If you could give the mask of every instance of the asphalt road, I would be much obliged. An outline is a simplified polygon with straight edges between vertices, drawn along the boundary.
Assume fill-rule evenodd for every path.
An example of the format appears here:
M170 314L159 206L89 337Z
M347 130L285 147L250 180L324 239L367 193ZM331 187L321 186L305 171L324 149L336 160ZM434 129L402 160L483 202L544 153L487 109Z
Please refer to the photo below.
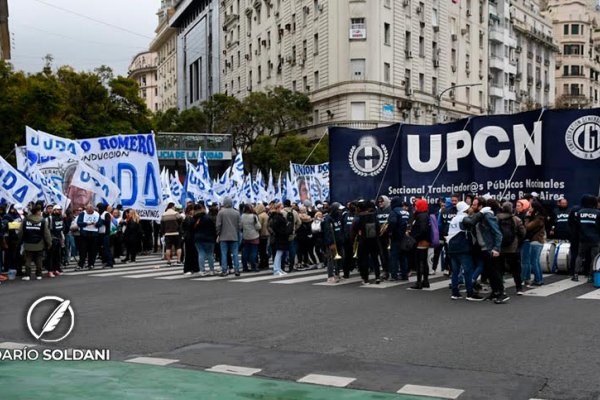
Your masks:
M379 290L364 289L355 284L332 287L311 284L279 285L268 282L236 283L228 280L205 282L187 280L127 279L121 276L101 277L82 275L28 282L17 281L0 286L0 342L33 343L24 323L28 307L41 295L56 295L71 300L77 319L74 332L57 346L68 348L109 348L116 359L146 356L176 359L181 368L205 369L220 363L261 369L260 376L294 381L307 374L314 373L357 378L349 387L393 393L406 384L424 385L463 389L460 399L600 399L600 352L594 339L600 331L599 301L584 301L575 298L593 288L585 285L547 297L515 297L513 289L508 289L512 301L504 305L449 300L449 290L427 292L411 291L402 286Z

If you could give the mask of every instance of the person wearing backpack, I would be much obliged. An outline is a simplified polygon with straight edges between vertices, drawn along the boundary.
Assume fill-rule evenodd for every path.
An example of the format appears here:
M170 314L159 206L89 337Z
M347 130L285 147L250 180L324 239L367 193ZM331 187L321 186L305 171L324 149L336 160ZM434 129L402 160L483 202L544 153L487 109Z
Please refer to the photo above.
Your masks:
M504 271L507 264L514 280L517 295L523 295L523 289L521 275L520 250L519 245L525 237L525 228L519 217L513 215L513 207L511 202L506 202L502 204L502 210L496 215L502 236L500 255L494 259L498 269Z
M405 238L410 217L409 213L403 205L402 200L398 197L391 198L391 210L388 219L388 231L390 235L390 273L392 281L404 280L408 280L408 273L409 271L407 258L408 254L401 249L401 241Z
M415 212L410 229L411 235L417 243L415 254L415 263L417 274L417 281L415 285L411 286L411 289L419 290L423 288L430 288L429 279L428 250L431 244L431 232L432 228L429 213L428 201L424 199L417 199L415 202Z
M298 245L296 239L296 232L302 223L299 216L297 211L293 209L290 200L285 200L284 205L283 214L286 219L286 229L289 234L289 251L287 254L287 262L289 266L289 272L292 272L294 269L295 262Z
M364 286L369 284L369 270L372 265L375 276L375 283L380 284L380 268L378 259L379 255L378 250L378 235L380 228L374 211L375 207L372 202L360 201L358 204L358 213L353 223L352 236L352 242L358 242L358 247L357 251L358 259L358 266Z
M479 247L478 257L488 275L492 291L491 295L487 299L492 300L497 304L501 304L507 302L510 298L504 293L503 272L497 268L497 264L493 264L493 259L500 255L502 239L502 235L496 218L490 207L486 207L486 199L482 197L476 197L473 201L471 208L468 211L469 215L463 219L463 224L466 229L470 229L475 241L475 245Z
M35 274L37 280L42 280L42 269L44 249L50 249L52 245L52 239L48 224L41 214L42 210L41 206L37 205L33 209L32 213L25 218L18 231L18 235L19 241L23 243L25 262L25 273L21 280L29 281L31 278L31 262L34 261L36 268Z
M469 208L468 204L464 202L459 202L456 206L456 214L449 223L447 236L448 258L451 263L451 287L452 291L451 298L453 300L463 299L459 291L459 276L462 269L467 293L467 301L482 301L483 299L474 289L473 275L474 269L473 258L471 253L472 249L472 239L470 233L464 227L463 220L467 216L466 212Z

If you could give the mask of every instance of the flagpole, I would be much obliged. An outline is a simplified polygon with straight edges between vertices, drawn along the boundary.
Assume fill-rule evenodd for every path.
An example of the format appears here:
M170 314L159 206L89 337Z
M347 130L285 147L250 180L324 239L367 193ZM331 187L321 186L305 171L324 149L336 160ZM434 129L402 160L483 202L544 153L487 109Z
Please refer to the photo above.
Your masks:
M400 123L396 135L389 159L393 159L393 155L396 148L397 141L399 137L403 125L404 124ZM383 183L387 174L388 169L390 164L392 163L388 162L385 168L384 173L381 180L375 199L379 197Z
M312 155L323 139L324 137L328 132L328 131L329 130L325 129L323 134L318 141L311 151L308 156L302 164L302 166L306 165L306 164Z

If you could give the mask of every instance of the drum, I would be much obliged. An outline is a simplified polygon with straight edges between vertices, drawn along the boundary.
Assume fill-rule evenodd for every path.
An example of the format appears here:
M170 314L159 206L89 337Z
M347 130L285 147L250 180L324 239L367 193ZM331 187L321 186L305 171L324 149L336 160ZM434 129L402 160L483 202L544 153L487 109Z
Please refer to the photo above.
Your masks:
M570 243L566 242L562 242L557 246L556 251L556 259L557 273L569 273L570 249Z
M554 243L544 243L540 256L540 262L542 273L553 273L552 269L554 261L556 246Z

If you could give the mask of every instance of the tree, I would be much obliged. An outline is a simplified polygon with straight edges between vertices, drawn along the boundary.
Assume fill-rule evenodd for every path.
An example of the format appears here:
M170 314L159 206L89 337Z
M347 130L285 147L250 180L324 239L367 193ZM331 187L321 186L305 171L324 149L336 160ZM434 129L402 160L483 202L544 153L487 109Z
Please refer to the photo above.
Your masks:
M257 138L249 153L249 164L263 171L267 171L271 169L276 172L285 171L289 170L289 162L295 163L318 164L328 161L328 142L326 137L319 144L311 142L308 139L297 134L289 134L284 136L276 143L274 138L264 135Z

